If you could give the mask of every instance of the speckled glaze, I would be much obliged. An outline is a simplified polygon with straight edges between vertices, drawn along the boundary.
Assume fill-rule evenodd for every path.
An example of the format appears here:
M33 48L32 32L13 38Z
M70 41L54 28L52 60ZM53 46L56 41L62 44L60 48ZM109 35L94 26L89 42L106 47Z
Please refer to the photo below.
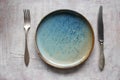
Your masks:
M39 53L42 59L47 63L55 67L62 68L68 68L73 67L81 63L86 60L90 53L93 47L94 43L94 36L93 31L88 21L81 15L73 11L69 10L60 10L56 11L47 15L40 23L38 26L36 34L36 40L37 48L38 48L40 53Z

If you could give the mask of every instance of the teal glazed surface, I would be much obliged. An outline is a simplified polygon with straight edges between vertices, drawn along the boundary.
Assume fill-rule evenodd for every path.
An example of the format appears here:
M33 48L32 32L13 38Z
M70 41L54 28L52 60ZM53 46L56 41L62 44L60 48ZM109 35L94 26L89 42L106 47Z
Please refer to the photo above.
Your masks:
M38 26L38 28L36 34L36 40L37 46L40 52L40 54L44 60L44 61L53 66L58 67L71 67L80 64L84 58L88 57L90 53L93 46L93 35L92 30L89 23L88 22L83 16L81 16L74 12L70 11L57 11L59 12L54 12L46 16L41 22Z

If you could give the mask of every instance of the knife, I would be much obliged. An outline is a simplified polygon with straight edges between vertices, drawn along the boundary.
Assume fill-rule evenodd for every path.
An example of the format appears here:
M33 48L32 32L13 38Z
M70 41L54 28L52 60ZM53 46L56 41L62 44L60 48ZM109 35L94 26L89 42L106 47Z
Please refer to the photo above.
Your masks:
M101 5L99 9L98 20L98 38L100 50L99 61L99 69L102 71L104 68L105 63L104 50L104 31L103 18L103 7Z

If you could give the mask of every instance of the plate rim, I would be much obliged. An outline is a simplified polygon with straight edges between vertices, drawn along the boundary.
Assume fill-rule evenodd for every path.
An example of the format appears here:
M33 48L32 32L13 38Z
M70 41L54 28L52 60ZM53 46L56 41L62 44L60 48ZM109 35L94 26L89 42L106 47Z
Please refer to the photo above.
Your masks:
M37 26L36 30L35 31L35 48L37 52L38 55L42 61L51 66L55 68L62 69L66 69L73 68L77 66L78 66L83 63L88 59L92 52L94 47L95 40L94 31L90 23L85 16L84 16L80 13L76 11L68 9L57 9L59 10L55 10L51 12L50 12L42 18ZM39 26L44 20L46 18L50 15L52 15L60 12L68 12L76 15L79 16L83 17L88 23L90 28L92 32L92 46L89 53L85 55L85 56L81 58L81 60L78 64L70 66L61 66L51 63L47 60L45 59L47 58L44 58L40 51L38 47L37 40L37 34Z

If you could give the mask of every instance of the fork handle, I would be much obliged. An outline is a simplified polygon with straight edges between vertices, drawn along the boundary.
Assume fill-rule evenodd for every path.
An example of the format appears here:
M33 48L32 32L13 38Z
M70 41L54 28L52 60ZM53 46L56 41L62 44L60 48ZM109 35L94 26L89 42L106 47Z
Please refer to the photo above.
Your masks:
M26 31L25 29L25 48L24 59L25 65L28 66L29 62L29 53L28 48L27 39L28 33L30 28L29 27Z

